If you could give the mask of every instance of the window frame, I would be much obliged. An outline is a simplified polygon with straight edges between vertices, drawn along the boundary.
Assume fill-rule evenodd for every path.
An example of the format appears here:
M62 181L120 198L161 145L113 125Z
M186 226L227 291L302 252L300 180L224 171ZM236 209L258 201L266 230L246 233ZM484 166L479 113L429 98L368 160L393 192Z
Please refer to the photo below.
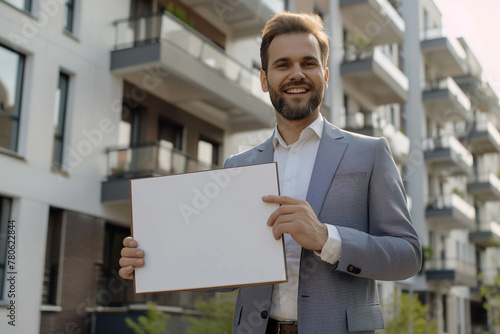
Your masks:
M22 98L23 93L24 81L26 65L26 55L18 52L10 48L5 45L0 43L0 47L10 52L15 54L19 57L18 62L16 79L14 96L15 96L14 102L14 106L12 114L9 114L1 110L0 111L0 117L4 117L12 119L12 127L14 128L11 135L10 146L9 148L0 146L0 150L5 150L11 152L18 153L19 149L19 144L21 124Z
M66 18L64 28L65 31L71 34L75 34L75 19L76 1L74 0L67 0L66 3Z
M44 267L43 277L45 278L46 271L45 273L46 262L55 260L57 268L55 274L57 275L48 275L56 281L49 280L49 290L48 301L44 300L43 289L45 289L45 281L43 284L41 304L44 306L52 307L61 305L61 298L62 280L64 256L64 248L66 228L66 211L55 207L50 207L49 214L49 218L47 222L47 228L46 243L44 261ZM54 239L59 242L56 254L52 254L53 248L48 252L49 247L53 247L52 243ZM50 259L46 259L49 254ZM49 244L49 238L51 242Z
M24 0L23 3L23 7L20 7L10 0L1 0L1 1L6 3L11 6L19 10L24 11L30 13L32 13L33 7L33 1L31 0Z
M54 142L52 158L52 167L58 170L63 170L64 162L64 145L66 133L66 122L67 122L70 88L71 76L68 74L61 71L59 74L58 82L58 86L57 90L61 92L59 96L59 100L57 105L59 109L54 111L56 113L57 111L57 124L56 129L54 135ZM64 89L60 88L64 85Z

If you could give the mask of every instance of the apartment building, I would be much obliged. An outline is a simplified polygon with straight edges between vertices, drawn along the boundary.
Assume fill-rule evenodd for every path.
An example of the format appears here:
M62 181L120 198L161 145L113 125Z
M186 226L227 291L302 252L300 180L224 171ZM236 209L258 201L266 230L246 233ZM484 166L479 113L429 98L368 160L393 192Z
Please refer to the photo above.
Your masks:
M182 332L186 324L179 319L188 310L193 310L195 296L191 293L178 293L134 296L131 284L120 279L117 274L121 240L130 233L128 178L163 175L219 167L230 152L227 143L233 133L272 126L273 109L269 100L260 89L257 38L265 23L275 10L281 10L279 1L272 4L274 8L261 1L220 2L135 0L131 1L28 1L0 0L0 127L0 162L3 177L0 182L2 248L0 265L1 318L6 320L12 313L15 327L2 320L0 326L1 333L101 333L112 331L127 332L123 319L135 310L144 311L145 301L154 300L172 315L169 324L173 332ZM15 251L6 248L8 232L16 233L15 281L6 281L14 270L7 268L7 257ZM15 310L6 310L11 303L15 303Z
M404 181L414 222L428 254L423 272L407 281L379 283L379 290L382 302L394 291L418 293L422 301L430 305L432 317L438 319L439 333L478 333L492 325L492 315L484 311L478 289L480 272L486 281L496 275L500 262L495 259L498 249L494 246L500 239L499 217L500 183L498 176L500 144L498 98L481 75L483 69L465 40L448 38L440 33L441 14L432 0L407 1L371 0L236 0L138 0L105 2L70 0L0 0L0 167L3 175L0 179L0 306L0 333L89 333L128 332L123 318L143 313L146 301L154 301L171 316L168 329L181 334L187 326L182 317L193 312L196 294L185 292L134 296L131 284L120 279L117 272L122 239L130 233L130 209L128 182L130 178L164 175L220 167L227 156L264 141L274 125L273 106L259 88L259 34L266 21L278 10L315 12L322 16L331 34L330 85L320 112L337 126L366 135L387 137ZM15 268L9 268L7 235L15 233ZM15 301L15 328L5 321L12 312L7 308ZM8 297L14 285L16 298ZM13 274L16 282L6 280Z
M418 277L412 289L419 293L422 301L430 305L433 316L437 319L440 333L481 333L488 330L493 332L492 315L487 315L478 289L483 282L480 278L491 280L498 272L498 225L498 160L499 146L498 125L499 107L498 98L482 75L482 68L466 40L451 38L442 34L441 20L442 15L434 2L429 0L405 3L403 10L408 29L405 41L405 72L410 79L409 100L405 107L408 134L411 139L411 152L422 152L409 161L405 175L408 193L412 199L412 214L427 253L424 274Z

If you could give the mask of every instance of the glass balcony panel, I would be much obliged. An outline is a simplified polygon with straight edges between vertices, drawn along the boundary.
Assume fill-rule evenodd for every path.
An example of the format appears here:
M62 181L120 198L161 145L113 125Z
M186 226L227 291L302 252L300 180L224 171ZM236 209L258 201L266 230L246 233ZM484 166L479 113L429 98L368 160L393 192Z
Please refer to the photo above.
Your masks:
M344 55L344 61L341 67L341 73L344 86L346 92L360 103L366 109L371 110L380 105L395 103L405 103L408 98L408 80L398 67L379 47L361 46L350 45L346 47Z
M445 36L440 28L432 28L422 32L421 37L422 38L421 45L422 52L424 53L426 65L433 68L437 76L443 78L449 76L453 76L464 75L467 70L467 66L466 62L467 56L466 52L460 43L457 39Z
M496 247L500 246L500 225L495 220L486 218L480 218L479 223L476 230L469 233L469 240L478 246L483 248L492 247Z
M404 73L400 70L396 64L391 61L389 57L386 56L380 48L376 48L373 56L375 61L380 64L381 67L385 68L390 75L396 80L403 89L408 90L409 85L408 80Z
M345 23L348 30L355 34L360 35L369 40L376 45L381 45L395 43L400 44L404 41L405 24L403 19L391 4L386 0L340 0L339 6L340 6L343 22Z
M426 277L428 281L446 281L454 284L455 285L461 285L473 287L477 286L477 269L475 263L471 263L465 260L456 258L448 258L444 259L436 259L426 262L425 268L426 272Z
M216 167L201 162L194 158L189 156L184 153L162 144L147 144L129 148L112 148L107 150L108 172L108 177L117 178L149 175L150 176L175 174L208 169Z
M429 138L425 140L423 145L425 149L425 159L427 163L432 164L440 168L441 175L454 175L463 174L468 175L472 173L473 157L469 150L462 145L453 135L447 135L437 138Z
M472 118L471 107L471 103L469 99L452 78L448 76L448 78L434 82L427 82L426 89L423 93L423 98L429 117L437 121L441 124L445 124L447 122L460 120L464 121L468 121Z
M470 145L472 150L474 154L496 153L500 153L500 132L492 122L488 120L481 120L476 118L476 125L471 132L470 137Z
M449 194L447 195L439 195L430 197L429 200L426 211L426 218L431 229L445 233L449 232L452 229L464 229L473 230L475 226L475 208L465 200L456 194Z
M165 15L162 16L161 35L162 40L166 40L175 45L194 57L199 58L201 53L202 45L203 47L204 42L201 37L197 36L188 30L183 26L169 17Z
M474 178L470 179L467 186L467 192L474 196L475 200L483 202L494 201L500 201L500 179L496 174L492 173L480 173Z

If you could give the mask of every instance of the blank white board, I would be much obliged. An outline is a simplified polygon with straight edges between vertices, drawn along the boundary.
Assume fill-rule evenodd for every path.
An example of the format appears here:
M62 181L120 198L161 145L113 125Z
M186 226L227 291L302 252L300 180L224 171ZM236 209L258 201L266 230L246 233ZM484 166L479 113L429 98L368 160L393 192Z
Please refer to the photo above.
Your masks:
M266 224L271 213L278 208L278 204L270 204L262 201L263 195L279 195L279 190L276 163L268 163L234 168L230 168L151 178L130 180L132 220L132 237L137 240L139 247L145 251L145 266L136 269L134 283L136 293L207 289L282 282L286 281L286 268L283 241L274 239L271 228Z

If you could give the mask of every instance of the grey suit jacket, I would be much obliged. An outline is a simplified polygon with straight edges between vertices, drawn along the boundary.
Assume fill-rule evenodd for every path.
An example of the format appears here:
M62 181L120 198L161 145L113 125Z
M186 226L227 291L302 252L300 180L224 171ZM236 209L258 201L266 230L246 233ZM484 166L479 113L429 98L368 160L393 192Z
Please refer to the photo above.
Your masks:
M322 223L336 225L342 240L342 259L333 265L323 261L310 250L302 250L299 281L298 304L298 326L300 334L352 333L373 333L384 326L375 280L397 280L409 278L419 271L421 264L421 246L416 232L412 224L400 175L394 162L386 139L362 136L338 129L325 121L324 128L306 199ZM249 333L264 334L267 325L273 285L240 287L234 316L233 333ZM226 162L226 167L272 162L274 147L270 137L266 142L248 151L230 157Z

